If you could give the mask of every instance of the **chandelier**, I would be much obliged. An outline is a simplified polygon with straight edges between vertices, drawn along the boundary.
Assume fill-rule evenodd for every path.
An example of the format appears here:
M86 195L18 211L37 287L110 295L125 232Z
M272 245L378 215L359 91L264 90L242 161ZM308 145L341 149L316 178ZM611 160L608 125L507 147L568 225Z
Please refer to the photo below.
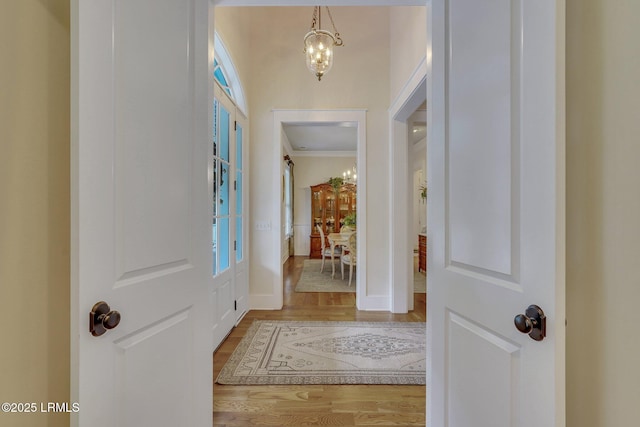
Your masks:
M322 30L321 27L322 11L320 6L315 6L312 17L312 21L310 31L304 36L304 52L306 56L306 63L308 68L320 81L324 74L331 70L333 63L333 46L343 46L343 42L339 34L336 29L331 13L327 5L326 10L331 22L333 29L333 35L330 31Z
M355 164L351 169L347 169L349 170L343 172L343 182L352 184L356 184L357 182L357 170Z

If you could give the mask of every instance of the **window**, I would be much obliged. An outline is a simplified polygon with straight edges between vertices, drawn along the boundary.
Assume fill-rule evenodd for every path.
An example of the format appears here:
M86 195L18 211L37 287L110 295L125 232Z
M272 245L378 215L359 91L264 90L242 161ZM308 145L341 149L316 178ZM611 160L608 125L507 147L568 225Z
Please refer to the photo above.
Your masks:
M217 275L229 268L231 247L230 222L232 213L230 209L232 195L230 191L231 167L230 149L231 141L232 121L228 107L215 98L214 105L214 123L213 164L213 219L212 223L213 239L213 274Z
M247 108L243 89L240 80L239 75L227 50L222 40L216 31L214 41L214 50L215 54L214 65L214 76L236 105L242 112L247 117Z
M217 59L217 57L214 61L214 77L220 84L227 94L233 99L233 95L224 72Z

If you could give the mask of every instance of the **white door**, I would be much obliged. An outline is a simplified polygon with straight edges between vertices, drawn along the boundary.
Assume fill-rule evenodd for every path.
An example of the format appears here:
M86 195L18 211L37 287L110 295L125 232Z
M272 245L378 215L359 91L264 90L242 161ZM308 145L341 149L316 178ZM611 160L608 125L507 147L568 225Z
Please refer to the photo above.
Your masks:
M249 181L248 174L249 170L248 157L249 142L248 135L248 121L237 108L234 127L235 131L235 182L234 186L235 202L235 282L234 286L235 292L235 303L236 323L240 320L249 309L248 296L249 292L248 237L248 187Z
M435 427L539 427L564 426L564 355L565 335L564 294L564 0L433 0L430 18L432 63L428 93L429 126L428 145L428 258L428 425ZM516 330L513 318L534 303L546 313L546 337L539 342Z
M81 410L72 416L73 426L210 426L212 409L211 267L211 197L207 189L207 155L211 140L208 112L209 65L208 60L208 0L73 0L72 5L72 314L72 400L78 402ZM101 300L122 316L118 327L108 330L96 337L89 332L90 309Z
M221 86L215 83L213 112L214 126L213 147L211 153L213 176L211 183L211 191L213 195L212 235L213 283L213 347L217 347L231 330L238 319L248 308L248 278L244 236L246 196L245 164L245 120Z

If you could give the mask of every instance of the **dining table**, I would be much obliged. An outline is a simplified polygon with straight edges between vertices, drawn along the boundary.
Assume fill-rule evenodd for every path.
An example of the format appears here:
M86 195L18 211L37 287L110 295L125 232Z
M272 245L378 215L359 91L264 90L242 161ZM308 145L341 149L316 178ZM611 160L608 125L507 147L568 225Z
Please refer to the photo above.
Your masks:
M335 248L338 246L347 247L348 245L349 237L356 231L349 231L351 232L340 233L342 232L334 233L329 233L327 237L330 245L331 255L332 274L332 278L334 278L335 274L334 256L335 252Z

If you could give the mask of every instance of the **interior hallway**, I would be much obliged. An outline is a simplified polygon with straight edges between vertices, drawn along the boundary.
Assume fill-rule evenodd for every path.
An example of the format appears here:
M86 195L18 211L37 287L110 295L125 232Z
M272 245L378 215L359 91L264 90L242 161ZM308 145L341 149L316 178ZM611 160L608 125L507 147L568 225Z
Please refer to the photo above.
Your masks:
M217 427L270 425L275 426L311 426L328 425L351 426L425 426L425 386L348 385L256 386L214 385L213 390L214 400L213 425ZM295 293L294 289L300 277L305 257L290 257L284 265L284 305L281 311L250 311L221 345L214 355L213 361L214 381L222 367L254 319L279 320L357 321L381 321L426 322L426 294L414 294L414 311L407 314L394 314L387 312L358 312L355 307L355 293Z

